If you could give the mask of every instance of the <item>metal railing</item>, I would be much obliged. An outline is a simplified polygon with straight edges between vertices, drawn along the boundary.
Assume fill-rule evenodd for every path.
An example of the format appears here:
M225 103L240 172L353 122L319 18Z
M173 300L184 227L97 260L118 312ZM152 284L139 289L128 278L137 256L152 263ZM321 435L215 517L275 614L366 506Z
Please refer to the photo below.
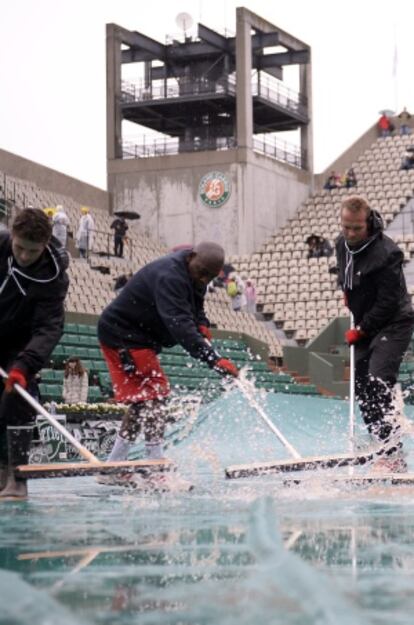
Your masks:
M9 226L9 222L11 218L13 208L16 204L16 182L13 180L9 180L6 174L4 172L0 181L0 222L7 227Z
M94 229L91 230L92 236L92 245L88 245L85 257L90 265L96 257L111 258L120 258L115 255L114 233ZM131 238L125 235L124 240L123 258L126 259L132 260L133 257L134 245ZM97 235L100 235L105 239L103 244L97 241Z
M264 99L275 103L294 114L298 114L303 117L307 117L307 98L298 92L289 88L282 82L264 75L264 72L256 72L252 78L252 95L261 97Z
M154 81L147 87L143 80L136 83L122 81L121 102L128 103L165 99L181 98L185 96L210 95L224 94L236 96L236 74L230 74L215 81L202 77L183 78ZM282 82L264 75L264 72L255 72L252 76L252 95L261 97L295 114L299 114L304 118L307 114L307 97L289 88Z
M123 159L149 158L159 156L175 155L181 153L211 150L219 151L236 148L237 144L235 137L225 137L206 139L195 138L191 141L180 141L174 138L154 138L145 136L127 140L123 144ZM253 136L253 149L268 156L302 169L306 168L306 152L296 145L278 139L274 137Z
M298 146L276 138L277 137L255 136L253 138L253 149L266 155L274 158L280 161L285 162L295 167L302 169L306 169L306 151L302 149Z
M234 137L224 137L204 139L197 138L187 141L181 141L175 138L166 137L164 138L155 138L142 136L141 138L126 140L123 144L123 159L134 158L145 158L159 156L173 155L181 153L211 150L220 151L236 147L236 142Z
M230 94L235 95L235 79L231 79L231 77L219 79L218 81L213 81L203 77L187 79L183 78L179 79L168 79L165 81L156 81L152 82L150 87L145 87L143 80L137 83L133 83L122 81L121 102L128 103L164 99L180 98L186 96L226 94Z

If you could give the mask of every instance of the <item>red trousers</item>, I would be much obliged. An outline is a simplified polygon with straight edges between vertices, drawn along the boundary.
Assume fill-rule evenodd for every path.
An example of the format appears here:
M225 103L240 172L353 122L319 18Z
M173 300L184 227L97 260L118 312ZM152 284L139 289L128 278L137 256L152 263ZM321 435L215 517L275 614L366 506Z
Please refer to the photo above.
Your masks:
M143 402L156 399L161 399L169 395L170 391L170 387L168 379L162 369L156 353L150 349L129 349L128 351L135 365L135 371L131 372L125 372L122 365L119 354L119 350L101 344L101 349L107 363L113 386L115 398L117 401L125 403L134 403Z

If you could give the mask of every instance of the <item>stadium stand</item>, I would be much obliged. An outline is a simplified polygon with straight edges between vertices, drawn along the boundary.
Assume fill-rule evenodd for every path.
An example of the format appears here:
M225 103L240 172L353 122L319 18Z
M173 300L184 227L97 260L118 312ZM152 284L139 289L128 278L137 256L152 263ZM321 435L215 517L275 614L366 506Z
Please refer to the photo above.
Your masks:
M64 333L59 343L51 355L50 368L42 370L41 377L40 391L43 401L51 401L60 402L62 398L63 370L64 362L71 356L79 357L90 375L97 374L100 386L89 386L88 402L106 401L113 396L110 378L103 356L98 346L95 326L70 323L65 325ZM162 351L160 358L161 363L170 380L173 389L177 392L191 390L202 394L204 399L209 401L218 395L223 389L220 376L205 365L194 360L179 346ZM213 342L221 354L235 361L239 367L246 366L249 371L249 376L255 379L257 387L284 393L318 394L315 385L297 383L293 377L287 374L270 371L264 361L258 360L243 341L224 339L217 339Z
M72 312L99 315L102 310L114 297L114 278L122 273L135 272L145 264L168 251L140 232L140 225L136 221L129 222L128 241L125 252L125 259L120 259L109 255L113 252L113 235L110 227L113 217L94 207L89 207L95 223L96 232L93 239L91 255L88 263L81 259L73 258L69 270L70 286L65 306L68 312ZM275 334L267 329L251 315L231 312L226 294L218 289L216 293L208 294L206 307L211 319L220 329L248 334L266 343L269 347L269 355L275 358L282 358L282 348ZM7 176L7 198L18 206L32 205L37 207L44 208L62 204L69 218L72 232L76 233L81 205L69 197L50 192L18 178ZM110 273L97 272L93 267L98 267L102 270L107 269ZM5 175L0 172L0 179Z
M344 196L356 193L366 196L373 209L379 210L386 224L390 225L414 194L414 170L400 170L402 156L406 147L413 142L411 136L397 136L377 139L352 165L358 182L356 188L339 188L321 191L308 198L288 224L266 242L259 251L251 256L233 256L229 260L244 279L250 278L257 283L258 306L266 318L273 320L277 327L292 331L296 339L306 341L315 337L328 322L338 316L348 316L348 309L344 306L342 293L337 287L335 274L329 271L335 264L335 257L307 258L308 249L305 242L308 235L315 234L325 237L332 245L339 232L339 207ZM410 233L401 233L393 237L401 248L408 262L414 254L414 236Z
M380 211L387 225L391 224L414 194L414 170L400 170L401 162L405 150L412 141L409 136L378 138L352 165L357 179L357 188L339 188L317 192L302 204L293 218L252 255L234 256L227 258L244 279L251 278L256 286L258 308L266 320L294 336L300 345L315 337L334 317L349 315L343 304L341 291L337 289L335 274L329 271L335 264L334 257L308 258L307 237L313 233L325 237L333 245L339 230L338 212L343 196L355 193L365 195L373 208ZM125 259L112 257L112 234L110 228L112 217L96 207L90 207L96 229L89 262L74 257L69 270L71 283L66 303L67 312L98 315L114 296L114 279L122 273L135 272L143 265L168 251L140 231L140 222L130 222ZM282 359L283 351L277 335L253 315L232 311L224 289L217 288L206 297L206 311L213 324L220 330L249 335L267 344L270 357ZM42 208L62 204L70 219L72 232L76 232L80 211L80 204L69 197L50 192L26 181L8 176L6 202L18 205L34 205ZM95 362L93 349L97 350L96 344L83 345L81 337L73 333L72 344L61 342L54 354L55 366L75 350L88 363L97 363L88 369L106 375L99 358ZM407 262L414 254L414 233L399 232L393 236L404 252ZM191 375L183 375L172 363L166 363L167 368L171 366L170 375L191 387L198 376L197 368L192 366ZM52 387L56 378L46 375L44 383L45 387ZM108 380L102 377L101 388L108 388ZM97 390L92 387L90 393L95 398L99 397ZM414 296L414 286L410 286L410 292Z

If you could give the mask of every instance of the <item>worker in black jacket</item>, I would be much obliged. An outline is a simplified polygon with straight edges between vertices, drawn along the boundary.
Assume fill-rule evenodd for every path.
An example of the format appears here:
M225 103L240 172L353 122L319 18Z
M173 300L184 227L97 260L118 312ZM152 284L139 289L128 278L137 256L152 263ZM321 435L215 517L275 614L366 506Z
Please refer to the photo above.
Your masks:
M400 428L396 416L396 382L401 361L411 339L414 325L414 315L403 272L403 253L393 241L383 233L383 223L379 214L371 209L364 198L357 196L350 196L343 201L341 208L341 222L342 232L336 244L340 284L344 292L346 302L353 316L355 326L346 332L346 339L349 345L355 345L355 390L362 416L369 432L388 449L379 460L376 466L392 471L406 470L406 464L402 454L398 432Z
M191 356L202 361L222 375L238 376L238 370L233 363L221 357L210 345L211 334L203 306L207 284L220 273L224 262L224 250L216 243L204 242L195 247L171 253L146 265L131 278L117 297L103 312L98 324L98 336L111 376L116 400L130 405L129 409L124 419L109 460L119 461L127 458L129 449L142 429L145 437L147 456L151 459L159 459L163 457L162 444L165 426L165 399L170 393L169 382L160 365L157 355L162 348L180 344ZM111 476L103 476L99 481L111 483Z
M15 480L13 466L26 463L32 434L33 411L14 389L15 382L30 392L34 392L35 376L45 364L63 332L64 318L64 300L68 287L68 278L66 272L68 265L68 255L57 239L52 236L52 225L44 212L38 209L29 208L20 211L13 222L11 232L1 231L0 237L0 366L8 372L7 382L0 381L0 498L25 498L27 494L26 480Z

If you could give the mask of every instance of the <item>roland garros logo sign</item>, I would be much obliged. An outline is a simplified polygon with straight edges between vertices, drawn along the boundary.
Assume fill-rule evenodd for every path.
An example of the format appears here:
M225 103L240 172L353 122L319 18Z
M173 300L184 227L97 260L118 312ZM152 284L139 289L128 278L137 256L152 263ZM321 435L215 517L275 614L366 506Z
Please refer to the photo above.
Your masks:
M229 179L222 173L217 171L212 171L203 176L199 185L199 196L204 204L209 207L220 207L227 201L231 193L231 188Z

